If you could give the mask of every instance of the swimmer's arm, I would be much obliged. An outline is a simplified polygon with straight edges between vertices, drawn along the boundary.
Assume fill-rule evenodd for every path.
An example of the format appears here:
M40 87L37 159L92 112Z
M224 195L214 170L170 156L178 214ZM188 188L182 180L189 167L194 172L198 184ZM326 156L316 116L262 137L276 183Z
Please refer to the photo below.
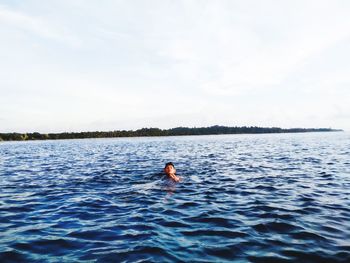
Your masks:
M181 177L171 174L170 177L176 182L180 182L181 181Z

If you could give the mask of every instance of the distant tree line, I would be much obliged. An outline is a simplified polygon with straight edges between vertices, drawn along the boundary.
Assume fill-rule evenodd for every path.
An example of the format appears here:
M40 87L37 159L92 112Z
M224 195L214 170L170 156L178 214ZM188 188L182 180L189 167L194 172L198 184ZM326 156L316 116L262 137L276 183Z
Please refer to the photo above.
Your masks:
M15 141L40 140L74 139L93 138L102 138L125 137L155 136L170 136L193 135L205 135L228 134L250 134L273 133L290 133L313 132L321 132L342 131L329 128L297 128L285 129L274 127L269 128L263 127L245 127L247 126L239 127L228 127L215 125L217 126L205 127L196 127L192 128L184 127L180 127L168 129L150 128L144 128L133 131L134 130L109 131L105 132L101 131L89 132L74 132L54 133L42 134L37 132L31 133L0 133L0 141Z

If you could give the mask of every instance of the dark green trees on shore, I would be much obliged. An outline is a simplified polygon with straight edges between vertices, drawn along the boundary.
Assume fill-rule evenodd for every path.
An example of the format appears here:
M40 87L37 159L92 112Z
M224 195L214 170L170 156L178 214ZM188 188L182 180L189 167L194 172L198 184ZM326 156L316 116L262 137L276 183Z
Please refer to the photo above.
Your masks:
M258 127L237 127L215 126L210 127L201 127L197 128L179 127L170 129L148 128L144 128L133 131L129 130L101 132L100 131L90 132L71 132L42 134L37 132L31 133L0 133L0 141L14 141L37 140L43 140L72 139L95 138L131 137L148 136L169 136L192 135L203 135L226 134L250 134L273 133L289 133L312 132L321 132L342 131L328 128L299 128L285 129L273 127L272 128Z

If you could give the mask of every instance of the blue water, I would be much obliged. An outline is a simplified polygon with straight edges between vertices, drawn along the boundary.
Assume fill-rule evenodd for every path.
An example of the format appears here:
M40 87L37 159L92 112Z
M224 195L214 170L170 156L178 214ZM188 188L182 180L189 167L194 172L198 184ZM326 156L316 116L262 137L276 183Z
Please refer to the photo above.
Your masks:
M69 140L56 141L0 142L0 262L179 262L183 261L206 262L244 261L253 262L350 262L350 134L345 132L329 133L202 136ZM172 160L184 181L174 184L162 175L163 164Z

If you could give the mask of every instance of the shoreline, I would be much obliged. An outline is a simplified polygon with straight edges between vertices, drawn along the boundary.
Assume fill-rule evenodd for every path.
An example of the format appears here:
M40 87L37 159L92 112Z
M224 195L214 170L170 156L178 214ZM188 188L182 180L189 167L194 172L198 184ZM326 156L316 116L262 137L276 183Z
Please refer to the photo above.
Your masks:
M196 128L180 127L168 129L150 128L145 128L134 130L99 131L89 132L72 132L50 133L43 134L38 132L28 133L0 133L0 141L31 141L40 140L83 139L106 138L121 138L144 137L163 137L184 136L207 135L222 135L245 134L270 134L293 133L327 132L343 132L343 129L319 128L293 128L285 129L274 127L269 128L265 127L237 127L215 126L211 126L209 127L202 127Z

